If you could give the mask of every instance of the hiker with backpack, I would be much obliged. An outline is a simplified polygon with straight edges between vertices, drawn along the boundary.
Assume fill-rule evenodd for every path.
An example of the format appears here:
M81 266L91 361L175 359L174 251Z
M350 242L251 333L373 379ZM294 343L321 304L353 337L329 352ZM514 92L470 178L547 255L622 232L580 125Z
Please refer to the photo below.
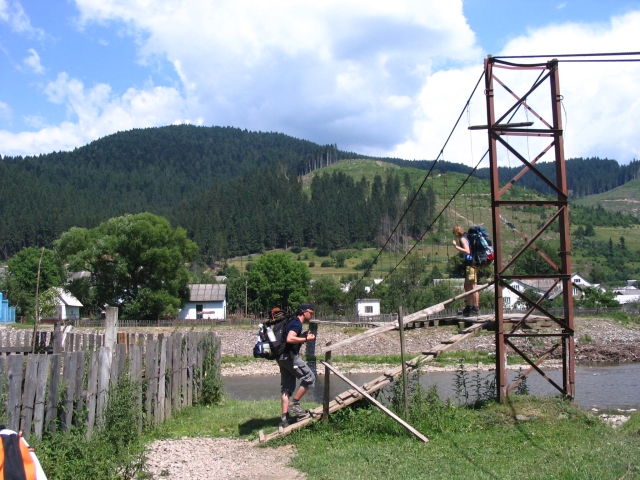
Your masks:
M280 369L281 379L281 401L282 407L281 426L286 427L291 423L295 423L299 417L306 415L307 411L300 406L300 401L307 391L315 385L315 376L313 372L299 354L300 348L303 343L314 341L316 336L312 333L302 331L303 323L310 321L314 313L314 307L309 303L301 303L298 308L295 315L287 321L284 332L286 343L284 351L276 360ZM300 379L300 385L291 401L290 398L296 388L296 379Z
M454 247L461 253L465 267L465 277L464 288L465 292L469 291L477 287L479 266L474 264L473 255L471 249L471 245L466 235L464 230L460 225L456 225L453 229L453 234L459 239L460 245L458 245L457 241L453 240ZM476 292L465 297L465 308L462 316L469 317L472 313L476 315L479 313L479 293Z

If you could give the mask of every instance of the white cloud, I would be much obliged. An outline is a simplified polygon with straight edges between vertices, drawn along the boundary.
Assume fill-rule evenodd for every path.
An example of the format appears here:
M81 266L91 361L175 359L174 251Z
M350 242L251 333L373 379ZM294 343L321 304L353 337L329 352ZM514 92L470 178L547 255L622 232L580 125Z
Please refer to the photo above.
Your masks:
M56 80L46 86L45 91L50 101L66 105L69 119L58 125L42 126L41 119L34 117L28 120L41 127L38 131L14 134L6 131L0 131L0 143L3 155L22 155L72 149L85 144L97 138L122 130L170 124L185 118L184 100L174 88L148 86L143 90L130 88L122 96L114 96L107 84L99 84L87 89L79 80L71 78L65 73L60 73Z
M142 57L163 56L172 63L183 84L191 117L201 117L205 124L232 125L257 130L280 131L319 142L336 142L343 148L374 152L384 151L403 141L411 127L417 97L435 63L479 61L481 53L474 44L475 38L463 15L461 1L442 2L437 0L399 0L395 2L363 0L314 2L287 0L257 2L248 0L192 1L187 2L157 1L151 6L147 0L77 0L82 22L123 22L136 33Z
M41 38L44 36L44 31L31 25L29 17L26 14L22 6L19 2L12 2L10 3L6 0L0 0L0 20L8 24L14 32L25 34L32 37Z
M34 73L39 74L43 74L45 70L41 63L40 58L38 54L35 50L31 48L28 51L30 55L23 60L24 66Z
M561 63L559 68L561 93L564 98L565 158L598 156L612 158L625 163L634 158L640 158L640 136L637 129L640 124L640 63ZM408 158L434 158L438 153L483 68L479 64L473 68L455 69L433 73L425 83L420 96L420 106L414 111L413 137L390 151L392 155ZM559 54L572 53L638 51L640 45L629 44L640 29L640 13L636 12L614 18L609 22L595 25L570 23L533 30L509 42L499 55L528 55L552 53ZM478 159L487 147L486 131L478 131L470 136L465 115L461 126L445 151L445 158L470 164ZM533 75L502 70L496 73L508 86L521 95L528 91L539 71ZM473 98L470 125L486 124L484 85L480 84L479 93ZM510 137L510 143L533 159L548 143L541 139L524 140ZM531 100L530 104L550 122L550 91L547 83ZM501 87L495 86L497 111L513 100ZM512 155L508 156L502 152L500 163L515 166L517 162ZM531 114L527 119L521 112L514 121L536 120Z
M464 17L461 0L444 2L437 0L327 0L319 3L302 0L181 0L77 0L80 25L114 23L120 32L134 36L141 62L152 65L157 57L169 60L181 81L181 88L149 85L117 95L103 82L89 87L63 73L44 88L49 101L67 107L67 120L59 125L42 126L41 119L33 116L30 121L39 131L21 134L0 133L0 145L14 153L36 153L78 147L101 136L121 130L180 122L210 125L229 125L256 130L282 132L321 143L337 143L340 148L366 153L414 158L435 158L481 72L483 56ZM637 93L640 77L639 64L565 64L560 66L561 86L567 114L565 156L608 156L624 161L640 156L640 136L634 131L640 120ZM533 30L509 42L500 54L566 53L640 50L632 45L640 26L640 13L630 13L599 24L564 24ZM470 164L478 160L486 148L486 132L469 133L466 126L486 123L485 103L482 84L461 124L444 153L444 159ZM0 21L20 17L19 4L0 0ZM521 94L531 80L514 78L512 86ZM538 146L533 139L522 147L535 156ZM40 64L35 49L31 57L36 69Z

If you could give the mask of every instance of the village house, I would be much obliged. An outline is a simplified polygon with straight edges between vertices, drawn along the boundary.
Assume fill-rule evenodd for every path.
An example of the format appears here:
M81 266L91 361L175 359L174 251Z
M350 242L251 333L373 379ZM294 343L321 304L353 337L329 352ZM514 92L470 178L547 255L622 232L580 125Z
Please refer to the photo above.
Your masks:
M624 304L640 302L640 289L636 286L637 280L627 280L627 286L620 288L613 289L613 291L616 295L615 299L622 305Z
M83 306L81 302L73 295L69 292L61 288L57 287L55 290L57 294L55 299L56 307L56 312L55 317L59 319L75 321L80 318L80 310Z
M227 284L190 284L189 287L190 294L189 299L178 315L178 318L187 320L206 319L225 320L227 313Z
M357 299L356 302L356 316L361 317L367 317L380 316L381 313L380 308L380 299Z
M552 290L555 280L551 279L527 279L525 280L513 280L509 285L514 289L520 292L530 289L540 295L545 295L551 289L547 296L550 301L562 294L562 286L559 282ZM578 273L574 273L571 277L572 287L572 298L582 298L585 287L589 287L598 288L604 291L604 288L597 284L592 283ZM503 288L502 294L504 307L508 309L524 309L526 306L519 296L508 288Z

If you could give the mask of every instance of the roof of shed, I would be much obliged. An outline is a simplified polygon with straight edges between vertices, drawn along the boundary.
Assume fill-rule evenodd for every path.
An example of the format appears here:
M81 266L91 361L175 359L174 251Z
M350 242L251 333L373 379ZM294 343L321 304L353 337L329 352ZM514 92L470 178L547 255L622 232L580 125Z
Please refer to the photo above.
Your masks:
M63 288L55 287L56 291L61 302L67 306L74 307L83 307L83 305L76 297L66 290L62 289Z
M193 302L200 301L223 301L226 296L226 284L189 284L190 296L189 301Z

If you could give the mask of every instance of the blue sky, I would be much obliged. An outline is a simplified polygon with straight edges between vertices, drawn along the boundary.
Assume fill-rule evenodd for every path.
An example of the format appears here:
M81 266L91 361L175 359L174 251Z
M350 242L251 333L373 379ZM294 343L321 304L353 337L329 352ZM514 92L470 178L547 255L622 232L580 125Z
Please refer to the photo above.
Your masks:
M178 123L233 126L253 130L282 132L319 143L337 143L340 149L406 158L434 158L482 70L482 63L487 54L549 54L626 51L640 51L640 1L420 0L327 0L323 2L223 0L0 0L0 155L25 155L72 149L118 131ZM561 64L561 82L566 114L566 156L606 156L624 163L640 156L640 104L637 93L640 82L640 64ZM481 132L474 138L463 127L445 151L447 159L472 163L487 145ZM483 123L484 100L480 91L473 101L465 124ZM513 85L526 90L529 80L513 77Z

